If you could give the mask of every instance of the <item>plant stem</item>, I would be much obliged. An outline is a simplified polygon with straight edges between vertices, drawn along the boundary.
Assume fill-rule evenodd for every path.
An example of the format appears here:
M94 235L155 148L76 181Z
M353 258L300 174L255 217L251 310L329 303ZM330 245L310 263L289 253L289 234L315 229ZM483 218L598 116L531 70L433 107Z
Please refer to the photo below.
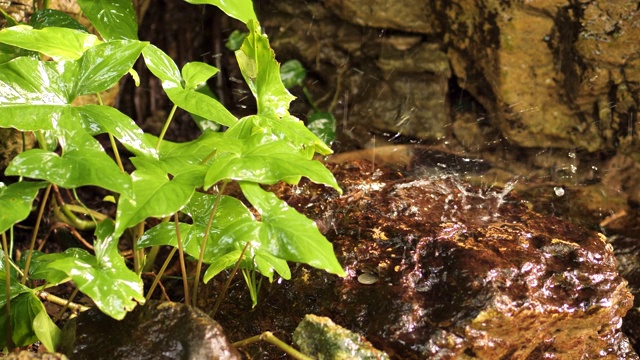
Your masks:
M177 105L174 104L167 118L159 136L155 149L158 150L171 122L177 108Z
M114 136L109 132L108 134L111 146L114 153L114 156L119 167L122 172L125 173L125 172L117 146ZM103 101L99 92L96 93L98 101L100 105L104 105Z
M41 203L40 207L34 228L25 265L24 273L22 277L21 282L23 285L26 284L28 277L31 260L37 237L39 230L40 224L42 220L45 207L48 198L51 190L52 184L50 183L47 187Z
M184 252L183 245L180 232L179 225L178 213L174 213L174 218L176 231L177 241L177 248L179 252L179 258L183 282L184 294L184 298L185 304L190 304L189 293L189 289L188 280L185 263ZM198 280L196 277L196 283Z
M210 316L214 318L217 311L220 305L226 294L226 292L229 288L232 280L236 273L239 267L250 244L248 241L241 253L239 258L235 265L235 266L228 278L226 283L218 297L215 304Z
M11 312L10 310L11 290L10 265L7 240L6 236L6 232L2 232L2 244L4 252L5 279L5 308L6 314L5 327L6 345L10 352L13 348L10 316Z
M215 203L210 215L205 232L203 240L201 245L201 249L196 267L196 271L194 281L193 299L192 305L196 308L198 286L200 279L200 275L205 251L213 219L216 212L224 190L226 186L227 182L223 182L223 183L217 195Z
M89 307L74 303L69 300L65 299L59 297L44 291L36 291L36 295L42 299L57 305L61 306L65 306L75 312L80 312L85 311L90 309Z
M144 232L144 221L139 222L134 229L135 232L133 236L132 247L134 263L134 271L138 274L140 274L142 269L144 258L144 249L137 250L137 242Z
M236 342L232 344L235 348L245 346L261 341L265 341L270 343L276 346L288 354L295 359L300 360L313 360L312 358L305 355L300 352L291 346L287 344L268 331L266 331L259 335L246 339Z
M152 295L162 276L169 264L171 259L174 255L177 250L177 248L173 248L163 264L163 265L154 279L145 299L146 301L150 301L149 300Z

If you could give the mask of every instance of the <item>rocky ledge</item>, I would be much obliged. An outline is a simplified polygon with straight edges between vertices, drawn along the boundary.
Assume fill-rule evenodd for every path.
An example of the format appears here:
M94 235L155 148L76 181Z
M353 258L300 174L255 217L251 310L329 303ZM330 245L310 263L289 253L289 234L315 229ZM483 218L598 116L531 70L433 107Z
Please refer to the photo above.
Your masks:
M472 188L453 176L436 173L413 175L377 169L365 161L331 166L345 193L341 196L322 186L304 183L295 188L275 187L281 197L316 221L320 229L334 245L336 252L348 275L343 279L303 266L296 267L291 281L278 281L263 287L259 306L251 312L247 291L234 286L216 318L225 328L230 338L237 340L268 330L290 334L306 313L331 317L336 323L363 335L376 347L396 358L465 359L568 359L589 358L612 359L639 359L620 330L622 319L634 302L625 280L618 274L612 249L603 236L552 217L546 217L533 212L508 189ZM254 349L253 358L265 358L272 349ZM207 291L218 292L220 284L212 284Z

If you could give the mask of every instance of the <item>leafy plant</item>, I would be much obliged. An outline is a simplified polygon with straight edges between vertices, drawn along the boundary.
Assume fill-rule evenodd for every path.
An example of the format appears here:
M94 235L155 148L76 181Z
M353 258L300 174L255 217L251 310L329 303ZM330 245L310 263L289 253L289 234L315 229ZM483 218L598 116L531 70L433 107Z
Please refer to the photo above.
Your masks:
M4 174L20 177L9 186L0 183L0 231L2 235L4 264L0 275L6 282L6 295L0 317L6 337L0 337L0 347L24 346L38 339L49 349L55 349L59 331L46 313L39 297L50 287L70 280L105 313L119 320L145 299L140 272L155 258L144 249L171 245L180 255L187 300L189 295L184 253L196 260L196 273L191 301L195 304L204 263L209 265L202 278L206 282L223 270L238 264L253 292L257 294L256 272L272 281L275 274L287 279L291 277L287 261L302 262L341 276L345 273L336 259L332 247L313 223L260 185L282 181L294 185L303 177L341 191L332 174L312 156L330 154L330 148L287 110L293 98L282 84L279 65L257 20L250 1L186 0L195 4L212 4L246 24L248 31L235 54L244 77L258 104L257 114L239 119L200 89L219 70L205 63L191 62L179 69L173 60L159 48L138 39L133 7L129 0L100 1L78 0L79 6L101 36L90 35L77 21L54 10L40 10L32 16L30 25L13 23L0 32L3 53L0 57L0 127L35 133L40 147L24 151L12 160ZM159 136L144 133L132 119L115 108L102 105L73 105L78 96L106 91L128 74L137 78L132 66L141 55L152 74L159 78L168 97L174 105ZM71 226L88 223L84 228L95 228L93 252L76 246L60 253L42 254L33 249L47 202ZM65 204L57 189L75 189L86 186L97 186L111 192L118 206L114 220L84 205ZM177 144L163 139L177 107L182 108L202 121L226 127L226 132L205 131L195 140ZM21 260L13 255L13 227L30 215L37 193L44 188L29 249ZM125 171L118 151L111 158L94 136L107 133L115 151L116 140L132 154L131 161L136 168L131 174ZM128 238L133 244L133 269L118 251L119 239ZM249 205L225 193L227 184L237 182ZM152 218L163 219L158 225L148 229L144 225ZM86 220L72 221L79 213L88 214ZM250 211L249 204L260 214L258 218ZM57 300L63 304L73 299Z

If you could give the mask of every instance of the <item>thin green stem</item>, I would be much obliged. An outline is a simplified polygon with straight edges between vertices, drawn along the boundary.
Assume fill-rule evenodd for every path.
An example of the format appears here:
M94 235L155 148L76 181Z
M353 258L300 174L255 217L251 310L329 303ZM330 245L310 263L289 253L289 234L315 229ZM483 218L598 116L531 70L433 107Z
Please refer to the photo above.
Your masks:
M72 301L75 297L79 291L79 288L76 287L67 301L54 318L53 321L54 323L58 321L69 307L70 304L72 304Z
M134 262L134 271L138 274L140 274L143 266L144 258L144 249L137 250L137 242L144 232L144 221L142 221L137 224L134 230L132 249L133 256Z
M13 348L12 336L10 315L11 313L10 309L11 289L10 265L7 240L6 236L6 232L2 232L2 244L4 252L5 279L5 308L6 314L5 327L6 345L10 352Z
M114 136L110 133L108 133L109 138L112 149L114 153L114 156L119 167L122 172L125 173L125 172L121 158L119 154L119 151L116 144ZM96 94L98 101L100 105L104 105L103 101L99 92L96 93Z
M312 358L305 355L300 352L291 346L287 344L268 331L266 331L259 335L233 343L232 345L237 348L245 346L261 341L265 341L274 345L284 351L292 357L297 360L313 360Z
M174 105L171 110L165 122L158 139L155 149L158 150L171 122L174 115L177 109L177 105Z
M176 230L177 242L177 248L179 252L179 259L183 283L185 302L185 304L190 304L188 278L186 270L184 252L182 240L180 232L178 215L177 211L174 215L175 226ZM198 280L196 277L196 283Z
M215 156L217 152L217 149L215 149L210 153L202 160L200 164L203 165L205 164Z
M303 85L302 88L304 94L308 102L314 111L315 112L319 112L319 110L314 101L313 100L312 95L306 86Z
M210 316L214 318L217 311L220 305L226 294L226 292L229 288L232 280L237 272L238 269L250 244L250 242L247 242L241 253L239 258L235 265L235 266L228 278L226 283L218 297L215 304Z
M52 186L51 182L47 187L41 201L40 207L34 228L25 265L24 272L21 282L24 286L28 278L29 270L36 239L43 216L44 211Z
M161 268L155 278L145 298L146 301L149 301L154 291L171 260L177 250L177 248L173 248L170 253L167 257Z
M227 183L225 181L221 187L217 195L215 203L210 215L205 232L205 234L201 245L201 249L196 267L192 304L195 308L197 303L197 294L201 271L202 267L203 259L210 231L214 216L217 211L221 198Z

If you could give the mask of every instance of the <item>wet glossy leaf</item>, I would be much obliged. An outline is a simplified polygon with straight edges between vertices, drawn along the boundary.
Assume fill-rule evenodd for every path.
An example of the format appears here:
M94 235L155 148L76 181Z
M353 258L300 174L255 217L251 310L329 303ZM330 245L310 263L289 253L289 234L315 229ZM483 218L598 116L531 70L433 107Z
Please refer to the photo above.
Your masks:
M30 20L30 25L35 29L41 29L49 27L59 27L72 29L87 32L85 28L77 21L69 15L61 11L53 9L42 9L33 13Z
M151 45L146 48L143 52L145 62L150 71L161 80L163 88L172 102L179 107L191 113L226 126L231 126L238 121L226 108L216 100L204 94L195 91L195 88L188 90L184 88L185 81L182 76L175 63L169 56L155 46ZM193 68L186 71L191 81L197 80L203 77L193 74ZM208 75L212 70L208 69L206 75Z
M189 112L218 123L225 126L231 126L237 122L237 118L232 114L219 102L215 99L204 94L197 92L194 90L187 90L180 88L164 88L170 100L179 107Z
M23 220L28 216L32 209L32 204L39 190L48 184L41 182L30 182L22 181L6 186L0 181L0 233L5 231L15 224Z
M185 90L194 90L200 85L216 74L219 70L211 65L201 62L188 62L183 66L182 71L182 77L185 83Z
M41 149L32 149L18 155L10 164L5 173L9 175L16 175L45 180L66 188L73 188L90 185L99 186L112 191L123 194L131 192L131 179L129 175L122 172L109 156L102 150L98 150L94 148L87 148L83 149L71 149L64 151L63 156Z
M262 218L262 226L260 230L260 241L265 243L271 254L281 259L308 264L312 266L345 277L344 271L335 256L332 245L320 232L314 222L290 207L273 193L262 190L258 184L242 182L240 184L243 193L252 205L258 210Z
M336 137L336 119L331 113L327 112L316 112L314 111L309 117L307 121L307 128L313 132L316 136L326 144L331 145Z
M252 115L241 119L237 125L228 129L227 136L231 136L242 139L246 138L257 131L269 133L275 135L278 139L287 140L291 145L298 147L305 155L310 160L316 152L322 155L327 155L333 152L329 147L312 132L308 129L302 121L293 116L289 115L282 118L278 121L274 121L269 117L257 115Z
M307 75L306 70L300 61L293 59L295 60L290 60L282 64L280 71L281 73L281 79L283 84L285 88L290 89L298 85L302 85Z
M221 130L222 126L218 123L204 118L198 115L191 113L189 113L192 118L200 130L204 132L208 131L212 131L216 132ZM215 99L217 100L217 98L211 89L206 83L202 83L201 85L195 88L195 91Z
M148 45L142 52L145 63L151 72L158 78L163 81L163 87L169 87L173 86L176 87L180 86L182 80L180 71L173 59L160 49L153 45ZM164 85L165 80L171 83L171 84Z
M321 163L315 160L310 160L300 154L298 149L286 141L274 139L272 135L257 133L245 141L244 145L239 152L221 152L216 156L207 172L204 183L205 189L224 179L250 181L265 184L273 184L281 180L287 181L300 176L305 176L314 182L333 186L336 190L341 191L330 171Z
M17 47L1 43L0 42L0 64L3 64L9 61L19 57L25 56L29 56L35 58L40 55L38 53Z
M73 109L78 112L78 115L83 121L82 125L87 132L92 135L104 133L110 133L122 143L125 147L136 155L157 158L158 156L153 144L145 137L143 132L132 119L115 108L107 106L95 105L86 105L81 107L74 107Z
M181 209L190 199L199 184L194 183L194 177L187 172L183 172L170 179L167 175L167 169L160 163L138 158L131 159L138 169L132 173L133 183L133 191L131 196L120 196L117 212L116 236L120 235L128 228L150 217L163 217L171 215Z
M86 51L82 58L74 61L46 62L31 58L21 57L0 65L0 127L14 127L22 131L54 130L53 122L58 123L58 118L69 115L66 110L77 96L106 90L118 81L130 68L146 44L135 41L124 41L98 45ZM79 125L80 121L74 122Z
M224 138L222 133L206 132L199 137L192 141L180 143L176 143L165 140L162 141L160 148L160 161L166 166L167 172L174 175L197 168L202 169L202 181L204 181L204 173L206 173L207 166L201 164L203 160L215 150L222 147L228 149L229 141ZM147 134L146 136L153 144L158 138Z
M132 271L128 269L122 257L118 252L117 239L113 237L114 225L112 221L107 220L100 223L96 229L97 239L94 244L96 256L93 256L84 250L76 248L71 248L62 253L67 256L63 259L56 260L49 263L50 267L67 273L83 293L90 297L102 312L116 319L120 320L139 303L144 303L142 279Z
M248 25L250 32L248 36L245 40L240 50L236 51L236 57L242 73L254 96L256 97L258 109L258 115L263 115L278 119L288 115L289 103L295 98L285 88L280 77L280 69L279 65L275 59L275 55L269 44L267 36L260 33L259 24L255 21L249 21Z
M184 0L187 2L193 4L208 4L213 5L219 8L229 16L239 20L246 24L248 22L251 20L258 20L253 9L253 5L251 0L237 0L233 1L217 0Z
M113 41L95 46L85 52L80 61L79 59L73 95L74 98L81 95L97 93L108 89L117 83L130 70L142 51L149 44L146 42L141 42L133 40L123 40L119 41Z
M39 52L55 59L63 59L72 60L79 59L85 51L101 42L98 37L87 32L74 29L54 27L49 27L41 29L35 29L28 25L18 25L0 30L0 42L26 49Z
M247 32L242 32L236 29L230 35L226 43L225 42L225 47L230 50L235 52L235 51L239 50L249 33Z
M103 38L108 41L127 39L138 39L138 28L133 5L131 0L78 0L78 3L85 16L90 20L92 24L98 31Z
M222 196L212 223L210 234L205 252L205 262L210 263L231 251L242 250L247 241L252 241L256 238L254 232L256 225L252 214L239 200L228 196ZM193 224L180 223L180 229L184 250L193 257L199 257L201 246L208 220L216 202L216 196L202 193L195 193L188 205L182 210L193 218ZM141 248L157 245L166 245L177 246L177 241L174 223L162 223L146 232L139 240L138 245Z

